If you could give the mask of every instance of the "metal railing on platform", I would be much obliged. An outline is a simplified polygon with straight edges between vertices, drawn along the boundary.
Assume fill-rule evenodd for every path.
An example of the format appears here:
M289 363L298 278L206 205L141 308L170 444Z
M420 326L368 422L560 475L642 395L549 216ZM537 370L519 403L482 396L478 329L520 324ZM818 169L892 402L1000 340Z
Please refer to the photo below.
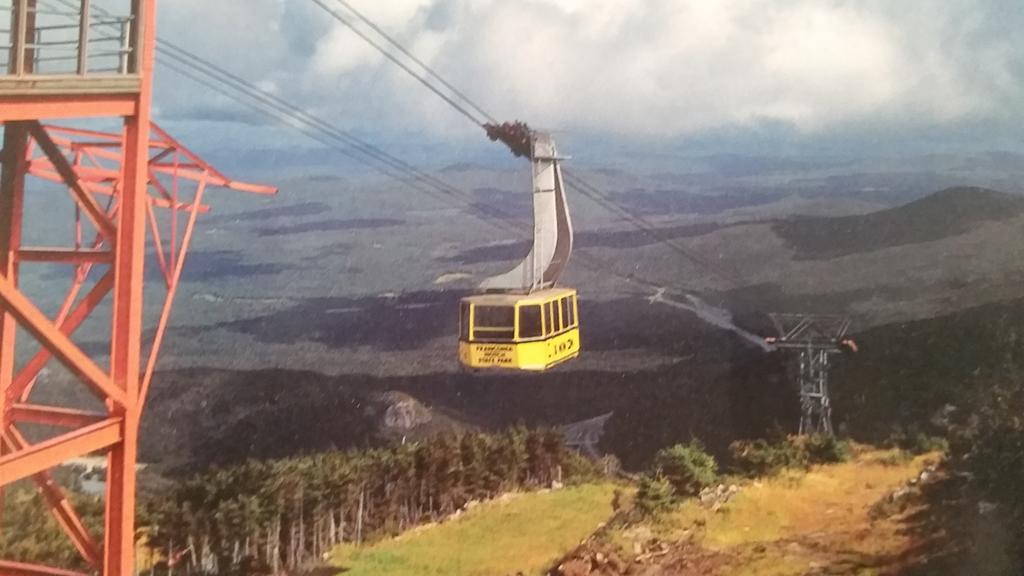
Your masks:
M125 15L112 15L106 8L101 15L91 13L92 0L0 0L0 81L5 77L46 76L70 76L87 77L103 75L127 75L135 73L135 39L139 36L134 28L136 18L131 12L133 2L122 0Z

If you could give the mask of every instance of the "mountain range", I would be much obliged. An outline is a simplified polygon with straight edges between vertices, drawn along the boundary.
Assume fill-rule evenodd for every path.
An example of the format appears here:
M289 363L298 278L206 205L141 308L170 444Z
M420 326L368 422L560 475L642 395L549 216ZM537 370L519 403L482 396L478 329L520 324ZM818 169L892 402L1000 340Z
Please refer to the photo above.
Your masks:
M651 298L657 284L671 302L698 302L722 313L743 332L771 336L767 312L824 312L850 315L861 352L840 357L835 372L836 415L840 428L864 437L882 438L896 425L926 426L936 413L966 397L956 386L995 351L1017 354L1009 319L1024 312L1017 289L1024 265L1017 252L1024 236L1024 198L988 188L949 188L893 206L810 215L794 209L785 218L774 215L780 204L808 206L815 198L788 197L706 215L670 214L649 218L657 225L658 239L614 221L578 231L580 259L567 280L580 288L584 354L579 361L542 375L476 375L459 372L454 359L455 311L458 298L472 290L473 279L510 265L525 247L521 241L501 239L475 248L445 241L445 236L481 232L446 228L428 206L389 215L401 224L376 220L377 216L323 217L337 209L328 203L250 209L213 221L213 237L245 228L252 239L286 237L284 252L316 242L314 264L283 264L278 254L255 255L259 247L200 250L187 269L192 276L179 309L188 310L171 333L170 360L157 375L144 422L143 458L172 468L392 442L454 429L494 429L517 423L558 426L612 412L601 446L630 466L640 465L657 447L695 436L720 455L732 440L795 425L798 406L788 357L768 352L718 323ZM397 242L405 247L386 268L400 278L455 276L455 280L424 288L355 295L343 288L322 294L326 274L343 267L370 270L362 252L391 250ZM663 243L664 239L715 264L687 260ZM300 272L320 269L320 285L305 285ZM399 227L422 239L419 245L395 233ZM591 256L611 265L606 271L587 265ZM987 385L977 376L971 394ZM423 237L442 240L424 249ZM293 289L275 290L283 281Z

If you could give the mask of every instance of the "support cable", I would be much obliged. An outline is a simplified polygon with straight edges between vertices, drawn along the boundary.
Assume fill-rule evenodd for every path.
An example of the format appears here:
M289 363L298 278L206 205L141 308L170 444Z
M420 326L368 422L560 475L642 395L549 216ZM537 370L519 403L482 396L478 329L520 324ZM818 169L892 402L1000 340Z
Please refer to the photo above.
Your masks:
M436 72L427 64L414 55L379 26L354 7L346 0L334 0L343 6L404 55L423 69L429 75L435 79L474 110L493 124L499 123L496 119L478 105L463 92L451 84Z
M180 46L165 40L160 40L158 44L158 53L171 58L203 74L212 80L232 90L272 108L287 118L283 123L291 127L302 130L295 126L295 122L313 129L329 137L390 168L445 194L452 194L453 190L451 185L411 165L362 139L357 137L255 85L208 60L190 52ZM223 90L207 86L224 95ZM399 178L401 182L409 183Z
M161 49L160 53L170 59L162 61L162 65L210 89L235 102L252 108L304 134L358 162L362 163L393 179L410 186L422 192L421 183L438 192L449 193L444 184L374 147L316 118L303 113L297 108L282 105L283 101L272 97L264 91L251 90L245 85L232 83L221 77L219 69L211 70L192 60ZM249 100L251 104L241 99L239 95ZM198 77L198 73L207 78Z
M351 159L367 166L390 178L411 186L422 192L429 192L417 187L416 183L382 165L376 165L371 162L374 158L357 154L348 146L341 145L332 135L324 133L314 127L303 124L295 118L287 116L270 105L254 98L248 101L242 99L240 95L232 94L187 66L173 61L164 61L160 64L164 67L223 96L234 103L247 107L282 124L289 126L306 136L320 143L329 148L334 149Z
M354 23L336 10L327 5L323 0L311 0L338 21L347 27L396 65L463 115L476 125L483 127L490 115L483 114L485 119L481 119L465 107L461 105L434 85L426 78L417 73L408 65L364 32L354 25ZM389 42L398 45L392 38ZM472 108L479 109L476 105L472 103ZM408 52L404 48L402 52Z
M735 274L711 262L687 249L666 236L655 226L648 221L616 203L591 184L584 180L576 174L563 169L568 185L606 210L620 216L635 228L643 232L656 242L662 244L694 265L701 268L734 287L743 284Z

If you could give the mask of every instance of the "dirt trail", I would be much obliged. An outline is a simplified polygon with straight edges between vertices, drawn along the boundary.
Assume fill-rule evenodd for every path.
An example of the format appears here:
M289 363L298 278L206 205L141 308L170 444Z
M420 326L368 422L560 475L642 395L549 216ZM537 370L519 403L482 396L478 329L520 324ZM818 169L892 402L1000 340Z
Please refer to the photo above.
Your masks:
M740 483L734 493L722 498L710 498L704 503L689 501L657 520L639 524L618 523L594 536L551 573L562 576L747 575L784 576L794 575L897 574L915 545L906 522L920 508L914 496L920 484L934 481L937 454L910 459L890 451L860 450L852 462L816 468L806 472L787 472L773 478Z

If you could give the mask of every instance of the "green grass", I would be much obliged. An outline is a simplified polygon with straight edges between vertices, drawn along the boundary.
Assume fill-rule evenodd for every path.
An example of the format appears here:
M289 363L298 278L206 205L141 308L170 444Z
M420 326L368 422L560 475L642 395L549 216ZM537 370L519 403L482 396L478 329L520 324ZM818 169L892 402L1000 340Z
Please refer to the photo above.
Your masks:
M341 546L332 554L331 565L344 569L346 576L490 576L506 576L520 571L527 575L541 574L552 563L579 544L612 515L611 503L615 486L611 484L596 484L540 493L522 494L483 504L471 510L458 519L438 525L424 527L399 537L359 548L349 545Z
M665 542L688 542L723 556L723 572L740 576L793 576L807 573L812 565L829 568L822 573L866 575L895 572L900 557L914 545L904 520L917 511L916 505L882 518L872 518L873 508L942 455L933 453L907 459L898 459L898 451L873 449L861 446L856 448L853 460L844 463L813 467L808 471L790 470L771 477L741 482L741 491L716 512L692 499L645 525L613 530L606 536L615 549L626 553L653 536Z

